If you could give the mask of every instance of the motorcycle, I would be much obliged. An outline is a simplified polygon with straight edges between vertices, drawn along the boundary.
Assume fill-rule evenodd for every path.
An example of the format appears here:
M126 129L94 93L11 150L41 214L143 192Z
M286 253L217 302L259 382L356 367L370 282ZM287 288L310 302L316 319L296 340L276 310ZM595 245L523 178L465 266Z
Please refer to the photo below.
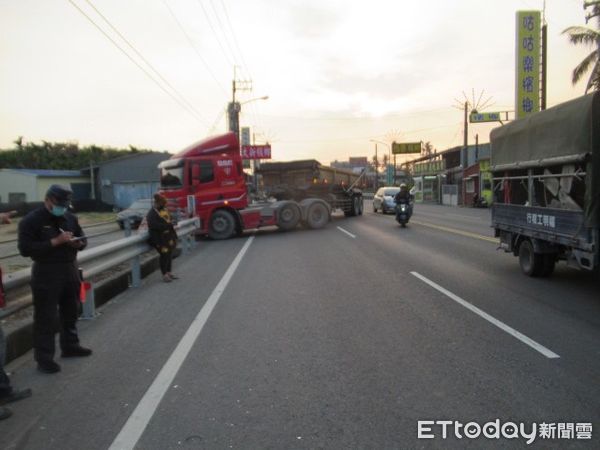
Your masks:
M408 203L404 202L396 204L396 219L399 224L404 228L408 222L410 218L410 207Z

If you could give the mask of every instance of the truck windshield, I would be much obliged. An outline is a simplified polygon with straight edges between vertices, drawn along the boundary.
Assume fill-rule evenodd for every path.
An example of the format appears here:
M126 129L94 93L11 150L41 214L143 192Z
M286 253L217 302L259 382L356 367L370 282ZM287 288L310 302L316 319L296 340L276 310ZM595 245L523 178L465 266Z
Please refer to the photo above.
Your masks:
M160 171L160 183L162 189L172 189L179 188L183 186L183 173L184 175L183 160L175 161L165 161L159 165Z

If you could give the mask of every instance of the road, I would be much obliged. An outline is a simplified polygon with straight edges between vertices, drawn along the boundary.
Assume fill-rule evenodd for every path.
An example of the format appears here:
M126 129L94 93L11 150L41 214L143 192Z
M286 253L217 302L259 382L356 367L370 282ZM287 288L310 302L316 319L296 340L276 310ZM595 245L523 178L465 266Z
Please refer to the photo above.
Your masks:
M526 438L475 439L457 438L452 427L444 440L441 426L430 426L433 439L418 439L418 421L501 422L523 423L527 432L540 423L593 424L592 438L542 440L538 432L532 448L600 448L600 315L599 282L591 275L559 265L552 279L532 279L522 275L515 257L497 251L489 224L489 211L418 205L410 225L402 230L391 215L374 214L367 204L364 216L350 219L335 218L324 230L283 232L267 230L224 242L202 241L195 253L175 260L174 270L182 278L170 284L161 283L158 274L151 275L138 290L130 290L105 306L96 320L79 324L83 343L94 348L94 356L83 360L59 360L64 370L54 377L37 373L30 354L10 364L15 385L33 387L34 397L13 406L14 417L0 423L0 448L45 449L83 449L130 448L149 449L211 448L527 448Z

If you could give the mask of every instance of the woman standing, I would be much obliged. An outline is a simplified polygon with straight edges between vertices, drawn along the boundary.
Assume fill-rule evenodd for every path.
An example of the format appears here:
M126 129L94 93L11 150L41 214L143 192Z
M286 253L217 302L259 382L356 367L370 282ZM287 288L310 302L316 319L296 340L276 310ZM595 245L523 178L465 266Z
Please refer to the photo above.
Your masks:
M158 193L154 194L154 206L148 213L146 217L150 238L151 245L156 248L159 254L160 267L164 282L170 282L178 277L171 273L172 255L177 243L177 236L173 226L169 212L166 207L167 199Z

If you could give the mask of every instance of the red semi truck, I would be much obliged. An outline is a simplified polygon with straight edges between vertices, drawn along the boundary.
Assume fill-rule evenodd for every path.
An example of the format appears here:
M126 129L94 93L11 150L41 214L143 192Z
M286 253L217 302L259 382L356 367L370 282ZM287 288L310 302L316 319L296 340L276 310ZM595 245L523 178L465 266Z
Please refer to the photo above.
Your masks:
M246 176L243 171L238 138L233 132L205 139L190 146L159 164L161 192L168 200L171 208L182 210L188 209L188 197L193 195L195 214L201 221L201 229L198 233L207 235L213 239L227 239L246 230L269 226L276 226L284 230L293 229L300 223L312 229L322 228L329 222L332 210L337 208L343 210L346 216L362 215L363 205L362 192L352 185L345 187L345 183L328 182L318 178L318 167L313 167L310 173L311 177L306 186L296 185L291 199L287 188L288 195L285 200L259 203L250 203L246 181Z

